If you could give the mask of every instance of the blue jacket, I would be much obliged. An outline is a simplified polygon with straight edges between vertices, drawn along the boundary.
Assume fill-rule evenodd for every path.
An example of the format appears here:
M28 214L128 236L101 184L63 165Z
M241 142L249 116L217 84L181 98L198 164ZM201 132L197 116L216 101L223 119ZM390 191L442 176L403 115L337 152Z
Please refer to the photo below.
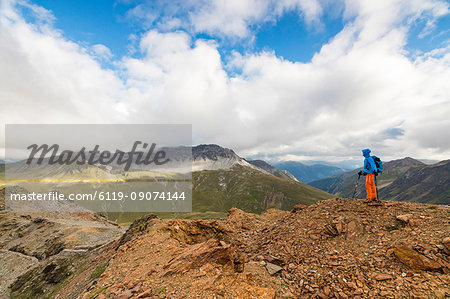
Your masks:
M364 167L363 171L368 174L374 174L377 170L375 163L373 159L370 155L371 150L369 149L365 149L363 150L362 151L364 158L365 156L364 163Z

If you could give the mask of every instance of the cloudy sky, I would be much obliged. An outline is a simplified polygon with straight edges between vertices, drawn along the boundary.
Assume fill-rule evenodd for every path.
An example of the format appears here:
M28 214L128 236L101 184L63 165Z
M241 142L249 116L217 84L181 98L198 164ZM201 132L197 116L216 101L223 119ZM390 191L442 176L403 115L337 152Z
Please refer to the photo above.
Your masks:
M360 149L367 147L386 160L407 156L440 160L450 158L450 18L448 1L430 0L341 0L210 0L136 1L130 0L106 1L22 1L0 0L0 120L2 127L6 123L192 123L194 143L215 143L232 148L241 156L267 159L314 160L337 160L360 159ZM0 147L4 148L4 130L0 130Z

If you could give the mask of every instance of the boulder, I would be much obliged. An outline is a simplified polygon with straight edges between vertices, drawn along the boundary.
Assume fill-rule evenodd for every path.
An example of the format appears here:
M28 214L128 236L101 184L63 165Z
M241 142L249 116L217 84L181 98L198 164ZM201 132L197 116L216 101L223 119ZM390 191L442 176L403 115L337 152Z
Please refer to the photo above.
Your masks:
M232 253L229 247L222 247L217 239L210 239L208 241L186 247L179 255L164 266L165 272L162 276L165 276L176 273L184 273L190 270L199 268L209 263L216 263L224 265L228 263L234 266L233 261Z
M333 236L337 236L347 231L346 225L343 218L342 217L338 217L333 220L331 224L329 224L325 225L323 232L326 234Z
M435 261L432 260L419 253L413 249L406 246L401 246L394 249L394 254L401 262L414 269L421 270L434 271L438 271L441 269L441 265Z
M263 259L267 262L280 266L283 266L285 263L282 259L275 257L271 255L263 255Z
M282 270L283 268L275 264L274 264L267 262L266 264L266 268L269 274L272 275L273 275Z
M395 216L397 217L395 218L406 223L408 223L411 218L412 220L413 216L412 214L405 214L401 215Z
M335 228L339 235L345 231L345 224L343 218L339 217L333 220L333 224Z

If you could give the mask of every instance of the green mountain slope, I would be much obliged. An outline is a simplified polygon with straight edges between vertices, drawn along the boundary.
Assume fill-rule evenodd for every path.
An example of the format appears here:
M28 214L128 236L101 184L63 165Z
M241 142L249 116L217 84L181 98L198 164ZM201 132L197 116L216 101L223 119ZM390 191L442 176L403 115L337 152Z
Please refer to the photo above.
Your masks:
M275 208L289 210L296 204L304 204L309 205L321 200L333 198L335 196L297 181L289 179L276 177L251 168L239 165L237 165L227 170L206 170L194 172L192 176L193 184L193 212L189 213L155 213L162 218L216 218L225 217L228 210L234 206L248 212L260 213L269 208ZM119 223L128 224L146 213L108 213L106 216L110 219Z
M285 170L280 170L274 167L266 162L262 160L248 160L249 163L277 177L289 179L294 180L298 180L292 174Z
M352 197L356 181L358 177L357 173L363 168L359 168L351 171L336 175L332 177L312 182L309 185L333 194L336 194L343 197ZM396 179L402 175L407 171L414 168L427 166L423 163L409 157L404 158L387 162L384 163L383 175L377 177L378 187L380 189L393 183L395 179ZM355 197L364 198L366 195L364 184L365 177L360 177L359 185Z
M211 170L196 172L193 173L193 211L226 211L233 207L237 207L246 211L259 213L269 208L277 208L286 210L290 209L297 204L312 204L319 200L332 198L333 196L325 192L299 182L282 178L275 177L247 167L240 166L236 166L228 170Z
M421 168L414 168L407 171L401 176L394 180L393 183L380 190L380 196L383 198L387 198L398 201L406 201L436 204L450 204L450 160L446 160L434 165L419 167Z

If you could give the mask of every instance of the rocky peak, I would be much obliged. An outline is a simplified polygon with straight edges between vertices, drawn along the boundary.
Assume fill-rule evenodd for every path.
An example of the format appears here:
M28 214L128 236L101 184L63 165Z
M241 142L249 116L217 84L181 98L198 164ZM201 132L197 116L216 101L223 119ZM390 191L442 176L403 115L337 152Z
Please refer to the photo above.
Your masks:
M196 146L192 147L192 155L194 160L200 159L204 159L204 160L208 159L211 160L216 161L220 158L238 158L238 156L233 150L226 148L224 148L218 145L214 144L203 144Z

